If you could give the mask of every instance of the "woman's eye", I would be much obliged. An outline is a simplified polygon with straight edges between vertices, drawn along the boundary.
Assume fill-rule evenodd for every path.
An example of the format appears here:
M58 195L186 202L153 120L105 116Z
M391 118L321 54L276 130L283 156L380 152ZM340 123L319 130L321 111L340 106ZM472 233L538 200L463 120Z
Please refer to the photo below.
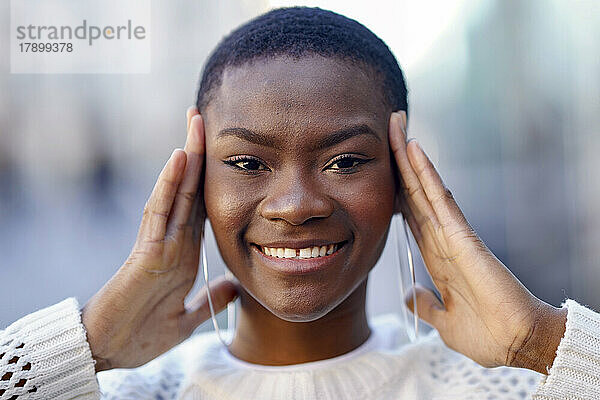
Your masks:
M337 165L337 168L333 168L336 169L346 169L351 168L358 164L358 161L355 159L344 159L334 163L333 165Z
M335 171L339 171L346 172L355 168L359 165L367 162L370 160L349 156L341 157L331 163L329 168Z
M265 170L267 169L262 162L256 159L247 157L239 157L228 160L225 160L224 162L237 168L248 171L254 171Z

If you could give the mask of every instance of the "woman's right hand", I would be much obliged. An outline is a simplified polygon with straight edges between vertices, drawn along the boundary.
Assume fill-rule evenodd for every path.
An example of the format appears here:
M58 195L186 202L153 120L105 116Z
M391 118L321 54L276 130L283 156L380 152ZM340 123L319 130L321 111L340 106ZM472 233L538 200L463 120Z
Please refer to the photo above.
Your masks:
M187 138L184 150L176 149L163 169L145 206L140 228L133 248L126 261L109 281L87 302L82 311L82 320L87 332L87 337L96 366L96 372L114 368L131 368L143 365L188 338L196 327L210 317L206 286L201 290L188 305L184 306L184 299L194 285L199 265L200 239L205 216L201 181L204 159L204 128L202 118L194 106L187 111ZM237 288L233 282L220 278L210 283L211 296L216 313L237 297Z

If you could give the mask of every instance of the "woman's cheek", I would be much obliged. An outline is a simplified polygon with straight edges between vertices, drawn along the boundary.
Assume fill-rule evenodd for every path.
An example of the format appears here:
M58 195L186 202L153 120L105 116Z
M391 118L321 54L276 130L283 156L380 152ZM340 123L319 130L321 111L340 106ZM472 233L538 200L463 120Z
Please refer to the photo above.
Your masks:
M211 224L219 220L220 213L219 211L220 203L218 199L218 193L222 190L219 186L221 181L218 176L216 163L212 158L207 155L206 160L204 187L204 199L207 216L211 221Z
M248 249L243 235L256 213L256 205L260 198L260 191L256 188L257 183L245 176L239 176L237 172L233 171L219 160L212 160L208 159L207 164L204 187L204 194L207 217L209 219L222 254L239 255L247 255Z
M242 233L248 224L249 213L245 208L246 203L243 195L239 193L239 189L225 173L219 172L216 168L212 168L208 161L204 189L206 212L212 228L221 257L232 273L240 280L240 266L244 265L244 261L247 251L243 242Z
M244 208L248 205L248 197L244 194L245 190L237 181L233 175L232 171L228 171L231 167L226 166L218 159L211 157L207 157L207 163L205 172L204 193L205 204L208 217L217 224L231 219L237 220L245 212ZM244 221L237 221L241 223Z
M356 180L353 185L348 185L342 200L345 208L352 214L351 218L357 226L360 234L361 232L364 240L377 240L381 235L385 234L393 213L394 201L394 184L393 177L389 170L381 167L374 169L360 179Z

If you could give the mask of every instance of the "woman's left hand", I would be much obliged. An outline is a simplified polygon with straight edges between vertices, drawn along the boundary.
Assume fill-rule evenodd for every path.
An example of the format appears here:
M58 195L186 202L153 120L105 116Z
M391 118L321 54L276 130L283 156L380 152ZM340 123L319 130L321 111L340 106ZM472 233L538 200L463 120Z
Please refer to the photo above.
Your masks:
M389 130L390 145L401 177L402 192L400 196L403 211L419 247L428 271L442 298L443 305L432 291L420 286L416 288L417 310L418 316L437 330L445 344L452 349L461 353L485 367L507 366L527 368L546 374L554 359L556 350L565 331L566 309L558 309L535 297L487 247L468 223L449 190L444 185L434 166L414 139L406 143L406 115L402 112L391 114ZM406 303L413 311L412 292L407 296Z

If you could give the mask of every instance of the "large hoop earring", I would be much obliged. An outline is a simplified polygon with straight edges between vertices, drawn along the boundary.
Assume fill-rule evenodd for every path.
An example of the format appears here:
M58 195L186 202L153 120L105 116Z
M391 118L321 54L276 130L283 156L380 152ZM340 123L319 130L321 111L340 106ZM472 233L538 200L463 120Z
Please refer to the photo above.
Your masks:
M232 319L235 319L235 302L229 303L227 307L228 321L228 330L231 334L231 339L227 343L223 338L217 322L212 300L211 293L210 295L209 278L208 269L206 253L205 238L205 230L203 229L201 237L201 243L202 261L203 273L206 287L207 291L207 295L211 317L212 322L215 330L220 341L225 347L229 347L233 340L233 332L231 329ZM226 276L230 276L232 275L227 269ZM231 312L231 308L233 308L233 313Z
M406 333L412 343L416 342L419 338L419 322L416 298L416 293L415 289L416 283L413 255L411 250L407 222L405 216L394 216L395 221L394 225L397 243L396 242L398 266L399 268L398 279L398 283L403 304L402 308ZM405 295L402 262L402 245L400 237L400 228L399 226L402 222L405 242L406 257L411 281L411 290L413 298L413 306L414 310L413 314L414 320L414 328L409 330L409 318L406 304L404 304Z

